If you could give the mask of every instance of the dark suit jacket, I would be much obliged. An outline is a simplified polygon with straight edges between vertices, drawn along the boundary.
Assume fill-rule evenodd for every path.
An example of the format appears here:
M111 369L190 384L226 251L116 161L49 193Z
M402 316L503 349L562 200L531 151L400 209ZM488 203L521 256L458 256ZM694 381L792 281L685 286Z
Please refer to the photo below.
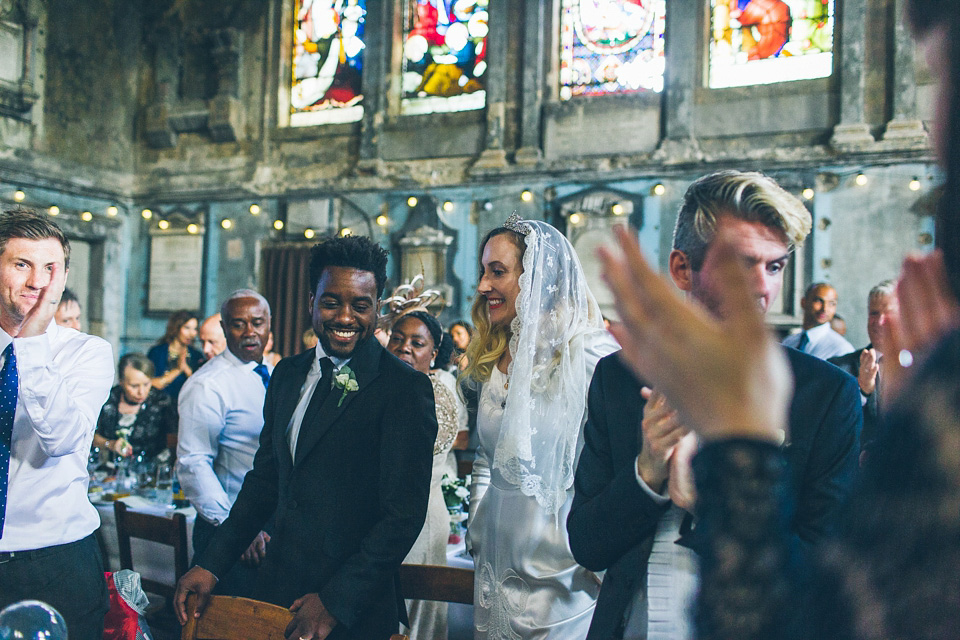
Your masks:
M880 426L881 412L879 398L879 383L873 394L868 395L863 406L863 425L861 435L861 449L869 448L878 435ZM872 348L872 344L866 347L844 355L834 357L827 360L856 378L859 374L860 357L864 349Z
M334 388L320 407L312 402L305 413L298 439L296 461L291 458L285 431L298 403L300 390L316 354L314 349L281 361L273 373L265 398L264 423L258 453L229 515L197 563L217 575L227 572L275 510L274 532L258 575L259 598L285 607L307 593L315 593L339 623L329 638L388 638L406 613L397 586L398 567L420 532L425 519L437 425L431 380L386 352L374 338L358 345L350 362L360 389L349 393L338 408L342 390Z
M646 580L646 568L657 523L667 506L660 507L640 487L635 476L635 461L641 447L640 426L645 401L640 396L641 385L614 353L600 360L591 383L588 401L588 419L584 429L584 447L576 470L574 500L567 524L571 548L577 561L590 570L606 571L587 640L607 640L621 637L623 617L640 580ZM839 507L850 491L856 471L861 414L857 381L824 361L789 348L784 348L795 377L795 391L789 414L790 440L785 450L797 497L792 529L804 547L822 537L833 524Z

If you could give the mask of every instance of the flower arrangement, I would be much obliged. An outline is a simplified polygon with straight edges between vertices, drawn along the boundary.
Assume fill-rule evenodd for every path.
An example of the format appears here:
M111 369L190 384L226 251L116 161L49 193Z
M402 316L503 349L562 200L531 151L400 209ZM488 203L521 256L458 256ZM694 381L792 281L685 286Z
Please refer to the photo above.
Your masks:
M460 542L462 533L465 529L465 522L468 516L469 498L468 479L455 478L445 475L440 483L446 507L450 516L451 533L449 542L455 544Z
M355 392L359 390L359 385L353 371L349 366L345 364L339 370L335 376L333 382L336 387L343 390L337 406L340 407L347 396L348 392Z

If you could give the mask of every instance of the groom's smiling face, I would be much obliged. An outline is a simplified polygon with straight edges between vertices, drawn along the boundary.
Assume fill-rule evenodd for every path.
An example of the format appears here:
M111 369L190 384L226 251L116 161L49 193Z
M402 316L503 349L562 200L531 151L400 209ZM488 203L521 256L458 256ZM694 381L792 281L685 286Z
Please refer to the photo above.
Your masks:
M326 355L341 358L349 358L359 343L373 336L380 304L377 294L377 285L374 273L350 267L329 266L324 269L319 279L316 291L310 300L313 328Z

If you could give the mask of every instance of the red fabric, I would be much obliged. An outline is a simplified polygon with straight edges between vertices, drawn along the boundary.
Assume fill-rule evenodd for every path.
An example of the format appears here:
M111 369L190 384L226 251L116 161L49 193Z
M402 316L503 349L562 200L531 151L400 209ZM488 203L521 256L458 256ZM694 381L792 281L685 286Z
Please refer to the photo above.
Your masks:
M137 636L139 616L137 612L129 606L116 590L112 572L106 572L105 576L109 592L110 608L104 619L104 640L136 640Z

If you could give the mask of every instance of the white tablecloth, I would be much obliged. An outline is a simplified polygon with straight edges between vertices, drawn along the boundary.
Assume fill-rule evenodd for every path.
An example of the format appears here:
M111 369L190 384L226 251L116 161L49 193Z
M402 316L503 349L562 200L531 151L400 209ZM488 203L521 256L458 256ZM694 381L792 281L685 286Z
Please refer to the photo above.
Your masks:
M174 552L172 547L145 540L131 538L131 550L133 558L133 569L143 576L172 586L175 582ZM100 536L106 552L104 560L106 571L115 571L120 569L119 548L113 502L95 503L101 519ZM188 561L193 557L192 534L196 513L192 506L178 510L152 502L138 496L129 496L121 499L130 510L171 517L174 512L182 513L187 516L187 529Z

